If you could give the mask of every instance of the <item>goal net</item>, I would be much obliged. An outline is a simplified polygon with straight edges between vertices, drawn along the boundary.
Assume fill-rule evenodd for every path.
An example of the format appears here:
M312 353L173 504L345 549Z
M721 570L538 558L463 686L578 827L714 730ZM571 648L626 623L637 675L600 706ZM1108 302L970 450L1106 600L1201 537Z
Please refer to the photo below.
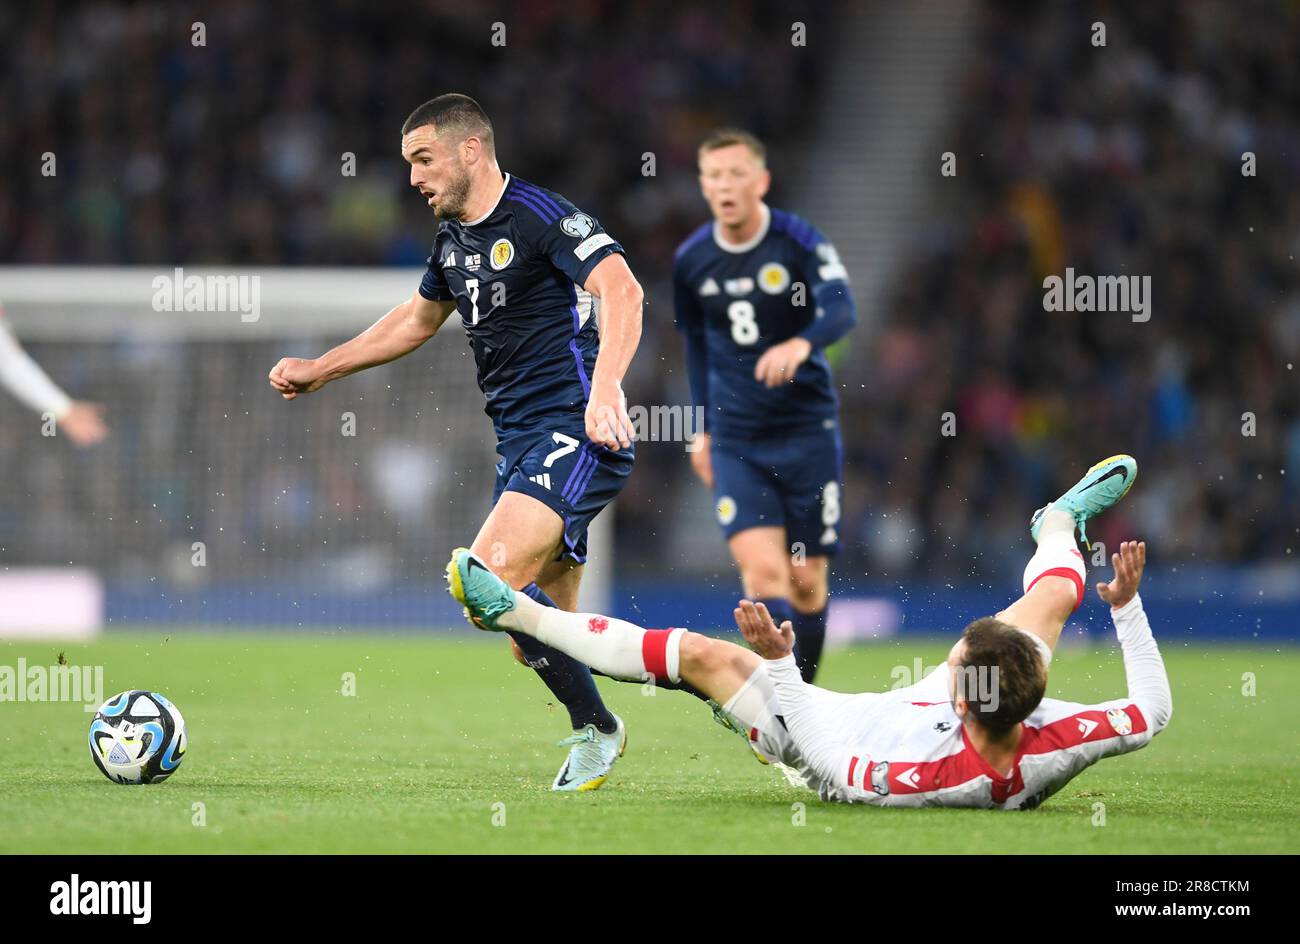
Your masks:
M64 566L99 575L108 622L339 627L445 626L460 616L443 589L442 572L450 548L471 542L490 508L496 453L470 351L457 321L449 321L437 337L412 354L287 403L269 387L266 374L281 356L314 356L356 334L415 290L420 270L180 270L23 267L0 269L0 300L12 330L48 374L73 397L103 404L110 435L98 445L79 449L23 404L0 392L0 569ZM599 607L608 595L608 520L592 531L593 565L583 605Z

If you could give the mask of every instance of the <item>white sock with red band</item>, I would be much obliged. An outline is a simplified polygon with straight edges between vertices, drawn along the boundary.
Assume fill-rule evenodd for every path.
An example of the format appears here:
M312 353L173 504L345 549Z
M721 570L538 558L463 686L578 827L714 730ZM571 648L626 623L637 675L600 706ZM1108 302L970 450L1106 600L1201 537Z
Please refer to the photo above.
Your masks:
M1037 581L1046 576L1066 577L1075 583L1076 593L1076 610L1083 601L1086 570L1082 555L1078 550L1071 524L1070 531L1060 530L1044 531L1040 533L1038 549L1026 566L1023 577L1024 593L1028 592Z
M539 604L521 592L516 592L516 609L500 618L502 627L522 631L607 675L620 680L641 681L651 678L676 682L680 681L680 643L686 629L646 629L616 618L587 613L572 613Z

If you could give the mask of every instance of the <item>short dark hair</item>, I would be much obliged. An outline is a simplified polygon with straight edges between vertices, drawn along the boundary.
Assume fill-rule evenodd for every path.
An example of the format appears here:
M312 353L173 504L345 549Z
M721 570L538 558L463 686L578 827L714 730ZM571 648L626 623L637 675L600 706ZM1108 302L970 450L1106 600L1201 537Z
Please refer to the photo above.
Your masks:
M414 129L426 125L432 125L439 136L448 131L458 135L458 141L470 136L478 136L489 152L494 151L494 137L492 125L485 112L476 100L466 95L458 93L447 93L434 98L417 107L408 117L402 126L401 133L404 136Z
M699 148L698 155L702 157L706 153L716 150L736 145L744 145L751 151L761 165L766 165L766 149L762 142L752 133L738 128L728 127L717 129L704 139Z
M1047 679L1047 669L1039 647L1026 632L993 617L984 617L969 624L962 635L966 645L960 668L978 671L996 669L996 673L989 672L997 682L997 699L980 702L973 692L957 690L967 701L978 722L994 735L1003 735L1030 715L1044 697Z

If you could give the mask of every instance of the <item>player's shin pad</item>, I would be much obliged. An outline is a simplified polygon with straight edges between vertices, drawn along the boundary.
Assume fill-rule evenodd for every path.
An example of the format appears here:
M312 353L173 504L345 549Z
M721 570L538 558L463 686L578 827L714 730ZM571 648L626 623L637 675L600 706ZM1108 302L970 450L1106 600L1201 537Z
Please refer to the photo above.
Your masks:
M1027 563L1023 577L1023 589L1026 594L1042 578L1050 576L1066 577L1074 582L1076 591L1075 609L1083 603L1086 571L1082 555L1078 550L1072 533L1058 532L1042 535L1037 552Z
M544 643L554 647L608 676L625 681L640 682L652 679L680 682L680 645L685 629L648 630L619 619L595 614L572 613L544 607L531 634Z

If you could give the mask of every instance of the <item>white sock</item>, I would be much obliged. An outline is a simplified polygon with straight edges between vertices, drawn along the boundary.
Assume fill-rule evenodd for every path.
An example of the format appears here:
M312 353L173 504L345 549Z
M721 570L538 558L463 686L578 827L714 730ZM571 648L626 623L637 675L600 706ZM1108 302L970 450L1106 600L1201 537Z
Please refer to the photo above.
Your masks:
M765 730L773 716L773 709L776 703L775 686L761 663L742 686L740 690L722 706L723 710L748 729Z
M625 681L643 681L651 678L680 682L680 641L686 629L645 629L629 622L597 614L569 612L540 604L521 592L515 591L516 609L499 620L501 626L524 632L609 676Z
M1067 512L1056 509L1052 504L1044 514L1040 527L1038 543L1041 547L1044 537L1061 532L1066 532L1073 543L1076 526L1073 516Z
M1077 595L1076 608L1082 603L1086 576L1086 570L1082 555L1078 550L1074 534L1072 518L1067 529L1058 526L1049 530L1046 523L1039 536L1038 550L1026 565L1023 576L1023 589L1027 594L1036 581L1045 576L1066 576L1075 582Z

